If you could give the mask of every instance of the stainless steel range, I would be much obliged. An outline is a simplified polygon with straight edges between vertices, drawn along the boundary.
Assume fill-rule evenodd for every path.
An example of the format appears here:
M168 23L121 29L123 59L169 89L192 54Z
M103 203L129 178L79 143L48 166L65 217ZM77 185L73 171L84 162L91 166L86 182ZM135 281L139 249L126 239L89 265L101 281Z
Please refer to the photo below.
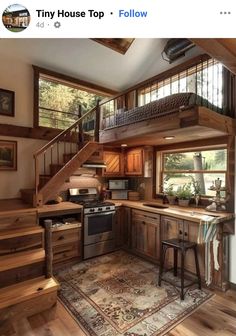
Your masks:
M105 202L98 200L98 194L96 188L78 188L74 189L69 189L69 195L70 193L69 201L83 205L84 209L84 259L86 259L113 251L115 248L114 222L115 210L115 205L110 202Z

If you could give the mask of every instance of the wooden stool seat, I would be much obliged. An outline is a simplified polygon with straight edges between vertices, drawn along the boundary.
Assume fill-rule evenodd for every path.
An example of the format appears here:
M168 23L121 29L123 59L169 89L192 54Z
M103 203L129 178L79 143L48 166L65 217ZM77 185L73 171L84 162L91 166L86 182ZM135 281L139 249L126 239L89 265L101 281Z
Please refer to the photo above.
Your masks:
M181 275L180 296L181 300L184 300L184 289L195 283L199 283L198 284L199 289L201 289L201 282L200 271L197 253L197 243L175 238L174 239L162 240L161 245L160 268L159 276L158 285L161 286L161 280L168 281L163 279L163 271L165 259L166 251L170 248L174 249L174 266L173 268L174 272L174 276L177 276L178 262L178 252L180 252L181 256ZM193 250L195 259L196 271L197 280L187 285L184 284L184 276L185 268L184 270L185 255L186 253L189 249ZM169 282L173 285L177 286L170 281L167 282Z

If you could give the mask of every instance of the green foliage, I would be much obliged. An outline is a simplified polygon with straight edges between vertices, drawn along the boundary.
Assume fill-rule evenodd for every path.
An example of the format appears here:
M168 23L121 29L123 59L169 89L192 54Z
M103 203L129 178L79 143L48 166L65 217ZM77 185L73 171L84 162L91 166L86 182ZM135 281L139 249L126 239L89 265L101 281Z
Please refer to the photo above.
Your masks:
M194 195L199 195L201 192L201 187L200 182L195 179L193 175L189 175L192 181L191 183L193 187Z
M82 107L82 111L86 112L90 110L95 106L98 99L100 100L105 97L98 96L98 95L69 86L64 85L44 79L40 79L39 84L39 107L40 117L39 124L42 126L57 128L63 129L68 127L78 119L78 113L79 105L83 106Z
M173 184L168 185L165 189L164 192L164 193L169 196L175 196L176 194L176 193L173 189Z
M164 164L165 170L176 170L180 169L180 166L185 156L184 154L180 153L175 153L173 154L165 154L164 159Z
M177 195L178 199L187 200L191 198L192 197L191 184L192 183L188 183L186 184L182 185L184 186L179 186L177 190L176 197Z

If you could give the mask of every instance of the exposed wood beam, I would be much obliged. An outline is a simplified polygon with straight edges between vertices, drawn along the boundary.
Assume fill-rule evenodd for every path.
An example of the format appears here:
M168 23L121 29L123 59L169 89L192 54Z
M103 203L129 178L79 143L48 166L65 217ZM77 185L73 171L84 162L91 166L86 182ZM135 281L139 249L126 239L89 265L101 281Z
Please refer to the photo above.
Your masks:
M191 39L194 43L200 47L212 57L219 61L220 62L233 73L236 74L236 39L228 38L222 38L220 39Z

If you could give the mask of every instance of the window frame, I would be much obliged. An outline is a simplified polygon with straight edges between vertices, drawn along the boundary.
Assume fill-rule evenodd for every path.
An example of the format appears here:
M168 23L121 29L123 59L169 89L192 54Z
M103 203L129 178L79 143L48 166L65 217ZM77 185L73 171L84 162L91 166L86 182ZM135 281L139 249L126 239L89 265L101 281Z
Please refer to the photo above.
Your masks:
M40 77L44 77L47 80L71 87L79 90L83 90L92 93L109 97L118 94L118 92L109 89L89 82L60 73L47 69L32 65L33 69L33 86L34 90L33 101L33 108L34 112L33 119L33 124L34 128L40 128L45 129L63 131L60 129L50 127L40 126L39 123L39 83Z
M157 198L163 195L164 175L166 173L187 173L192 174L196 173L207 174L225 174L225 183L227 190L229 185L229 147L227 142L226 142L213 145L213 144L207 145L209 144L199 146L197 145L190 147L184 147L183 144L178 148L167 148L169 149L162 148L159 152L157 147L156 150L156 158L154 163L156 168L154 171L155 176L154 177L156 183L154 183L154 197ZM194 170L178 170L164 171L164 154L169 153L184 153L196 151L216 150L217 149L226 149L227 154L226 170L202 170L198 171ZM209 195L201 195L202 199L208 200L213 197Z

